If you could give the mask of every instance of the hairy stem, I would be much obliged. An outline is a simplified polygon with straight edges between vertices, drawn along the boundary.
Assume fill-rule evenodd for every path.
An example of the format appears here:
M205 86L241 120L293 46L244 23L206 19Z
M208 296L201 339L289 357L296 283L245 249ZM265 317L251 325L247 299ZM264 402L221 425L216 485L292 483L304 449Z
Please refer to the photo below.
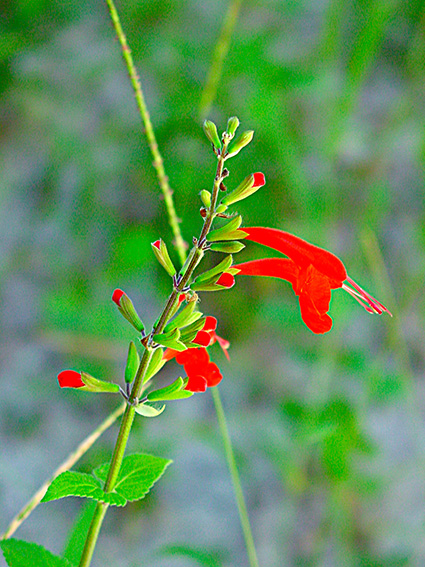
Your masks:
M179 223L172 196L172 191L169 185L169 181L164 169L162 154L159 151L155 135L147 108L139 77L134 64L132 54L128 44L120 22L119 16L113 0L106 0L114 28L121 46L123 56L134 92L138 109L144 125L146 135L153 159L153 165L156 171L158 180L164 199L168 215L168 220L174 236L175 242L175 247L178 253L181 264L184 264L186 246L181 233Z
M210 68L208 72L206 82L201 97L199 108L199 118L202 120L207 117L217 93L218 86L221 76L224 62L230 47L231 37L237 21L241 5L243 0L230 0L226 14L223 23L220 34L215 47Z

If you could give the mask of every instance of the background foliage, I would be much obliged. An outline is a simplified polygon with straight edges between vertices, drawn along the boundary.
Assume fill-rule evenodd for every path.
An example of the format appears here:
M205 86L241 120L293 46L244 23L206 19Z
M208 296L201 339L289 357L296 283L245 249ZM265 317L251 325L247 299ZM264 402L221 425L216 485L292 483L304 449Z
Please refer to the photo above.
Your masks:
M264 171L268 185L239 207L246 225L267 225L291 231L342 256L350 275L391 309L396 317L370 317L346 293L335 291L332 303L333 329L327 336L314 336L302 323L292 289L283 281L241 277L233 291L202 296L202 310L220 317L219 333L232 342L230 365L218 350L212 355L225 376L221 389L238 457L260 561L263 566L417 566L425 564L424 529L424 282L425 14L422 0L245 0L210 117L223 129L228 116L238 114L244 128L256 130L254 142L231 162L230 188L251 171ZM154 322L170 286L154 259L149 244L160 236L170 241L165 212L120 52L103 2L16 1L3 3L0 28L1 140L0 246L1 308L0 530L63 458L116 406L116 398L59 390L55 376L64 367L82 369L108 379L121 375L131 331L119 318L109 296L119 285L133 298L145 321ZM158 420L139 420L130 448L174 459L163 480L144 501L109 513L93 565L184 567L204 561L209 565L245 565L245 552L212 404L208 394L170 405ZM200 230L198 191L211 188L216 163L200 128L199 100L227 1L129 0L118 5L140 75L187 242ZM69 500L41 505L16 534L60 553L82 502ZM107 459L117 430L113 427L77 467L83 473ZM260 252L253 243L238 259L254 258ZM179 374L173 362L164 372L164 381Z

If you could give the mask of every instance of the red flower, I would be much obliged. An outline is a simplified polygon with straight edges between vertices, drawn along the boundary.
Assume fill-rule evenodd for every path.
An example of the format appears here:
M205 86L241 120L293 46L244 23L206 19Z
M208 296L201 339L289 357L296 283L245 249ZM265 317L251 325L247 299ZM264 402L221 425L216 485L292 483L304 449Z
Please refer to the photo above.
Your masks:
M229 289L234 286L235 282L234 276L231 274L227 272L223 272L215 283L218 285L222 286Z
M253 174L254 180L253 188L254 187L261 187L265 185L265 177L263 173L259 172Z
M123 295L126 295L125 292L120 289L115 289L112 295L112 300L119 308L120 306L120 301Z
M203 328L197 334L195 338L192 342L203 346L200 348L196 347L180 352L171 349L167 349L164 354L163 358L167 360L175 358L177 363L183 365L188 378L188 382L185 389L194 392L205 392L206 388L215 386L224 378L216 364L210 361L209 355L205 347L209 346L217 341L220 345L227 358L229 358L227 351L229 345L228 341L217 336L215 332L217 321L214 317L206 316Z
M326 333L332 328L332 320L328 313L332 289L342 288L348 292L370 313L380 314L384 311L392 315L382 304L370 295L347 276L346 270L341 260L333 254L307 242L298 237L286 232L275 229L259 227L244 227L243 231L248 234L246 239L272 248L286 255L290 259L280 258L270 258L252 261L233 266L239 270L239 275L254 275L275 277L287 280L291 283L295 293L299 298L302 320L315 333Z
M58 374L58 379L60 387L80 388L85 386L84 382L83 382L81 377L81 373L73 370L64 370Z

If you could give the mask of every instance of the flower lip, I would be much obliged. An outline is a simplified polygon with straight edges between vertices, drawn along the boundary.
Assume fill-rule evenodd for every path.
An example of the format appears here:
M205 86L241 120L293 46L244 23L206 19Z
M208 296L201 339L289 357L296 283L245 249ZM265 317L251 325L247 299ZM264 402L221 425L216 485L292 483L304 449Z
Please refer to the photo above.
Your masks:
M81 377L81 373L73 370L64 370L58 374L58 380L60 387L80 388L85 386L84 382L83 382Z

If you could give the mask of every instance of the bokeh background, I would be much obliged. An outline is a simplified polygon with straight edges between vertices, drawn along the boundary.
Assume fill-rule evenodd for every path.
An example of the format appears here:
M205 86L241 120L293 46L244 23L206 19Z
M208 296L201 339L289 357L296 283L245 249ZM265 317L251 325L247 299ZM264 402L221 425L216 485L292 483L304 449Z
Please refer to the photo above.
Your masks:
M424 289L425 15L423 0L248 0L244 1L210 116L223 131L228 117L236 113L245 129L255 129L254 142L230 162L230 188L252 171L264 171L268 185L238 207L246 225L266 225L288 230L340 255L352 277L390 308L395 317L369 315L342 290L335 290L330 308L335 327L326 336L314 336L301 321L298 304L289 283L263 278L241 278L232 291L202 295L201 310L219 317L219 334L231 340L230 364L215 346L210 354L225 376L220 388L234 442L261 567L396 567L425 565ZM120 317L109 298L115 286L127 290L147 323L155 321L171 285L150 251L150 243L157 238L172 239L133 94L103 1L5 0L0 11L1 154L0 231L1 315L0 532L50 473L119 403L115 397L59 390L55 376L63 368L83 369L103 378L120 379L132 330ZM212 399L208 393L169 405L159 419L138 419L129 450L151 452L175 461L145 500L108 513L93 565L171 567L248 565ZM117 4L139 72L187 243L201 228L198 191L211 188L216 162L201 129L200 97L227 6L225 0L126 0ZM83 503L76 498L40 505L15 534L60 553ZM108 459L118 430L114 426L76 466L85 472ZM271 253L251 243L237 260L242 261ZM164 382L179 375L180 367L171 362L160 376Z

